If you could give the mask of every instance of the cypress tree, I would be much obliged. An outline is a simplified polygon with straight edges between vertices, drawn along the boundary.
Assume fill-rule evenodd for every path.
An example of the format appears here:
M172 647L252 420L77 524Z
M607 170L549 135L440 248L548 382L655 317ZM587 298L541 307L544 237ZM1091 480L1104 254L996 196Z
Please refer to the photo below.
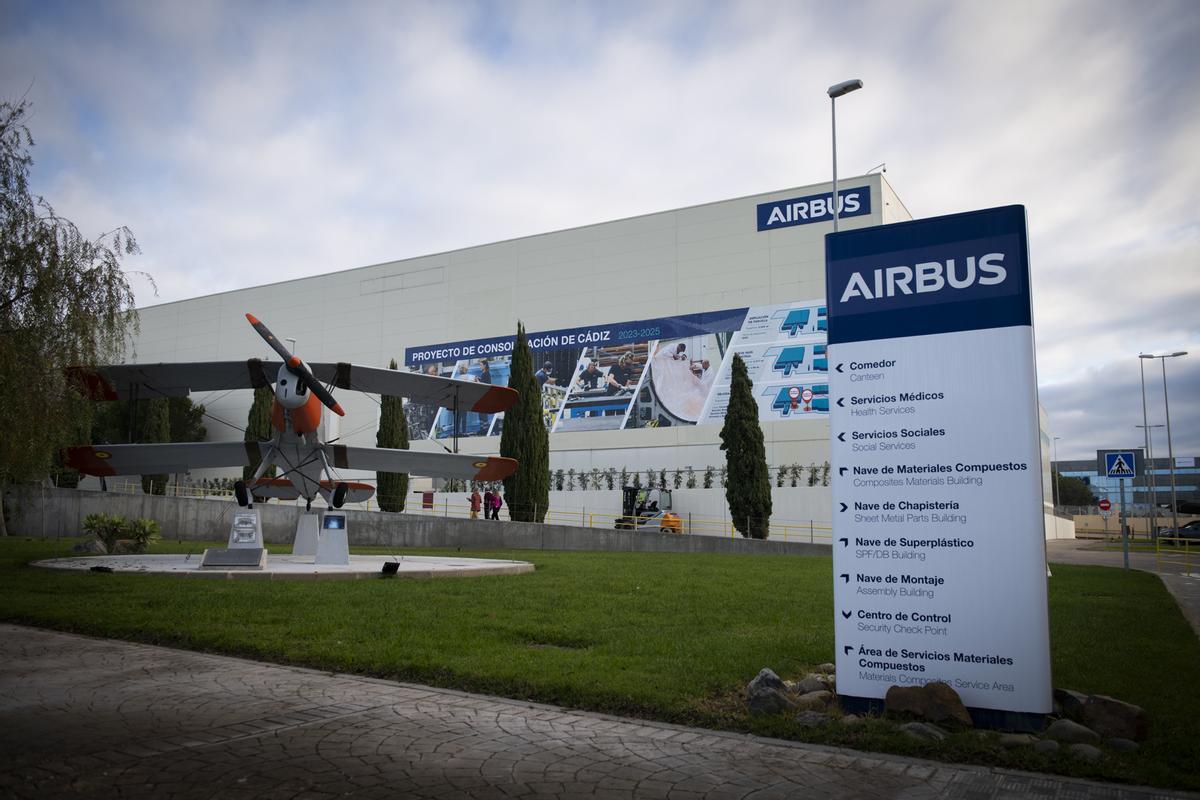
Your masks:
M772 505L769 473L766 461L764 440L758 417L758 408L753 396L753 385L743 360L736 353L733 358L729 403L721 433L721 449L726 451L727 478L726 495L734 527L745 537L767 539Z
M170 441L170 423L168 398L156 398L139 402L139 412L137 441L141 443L160 443ZM141 475L142 490L147 494L164 495L168 478L166 474Z
M380 422L377 434L377 446L381 448L402 449L409 449L408 427L401 397L382 396ZM381 510L389 512L400 512L404 510L409 480L408 473L377 472L377 491L376 496ZM389 364L389 369L395 370L399 367L393 358Z
M244 442L262 442L270 440L273 435L270 415L274 394L272 386L264 386L254 389L254 399L248 414L247 425L244 436ZM259 461L254 459L254 462L243 468L243 480L249 482L254 475L259 465ZM275 477L275 467L271 466L263 477Z
M523 324L518 323L517 336L512 358L509 386L519 392L518 400L506 411L501 439L500 455L518 460L518 471L504 480L504 498L509 508L510 519L521 521L544 522L549 500L549 451L548 434L543 418L540 388L535 378L531 356Z

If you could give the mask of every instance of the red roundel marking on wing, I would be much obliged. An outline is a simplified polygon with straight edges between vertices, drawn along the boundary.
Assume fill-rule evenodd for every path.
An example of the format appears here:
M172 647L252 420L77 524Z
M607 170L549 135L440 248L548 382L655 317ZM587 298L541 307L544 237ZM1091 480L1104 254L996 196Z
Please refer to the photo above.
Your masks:
M492 386L474 405L471 410L477 413L496 413L507 410L516 401L518 394L516 390L507 387L497 386Z
M518 462L513 459L502 457L489 457L484 461L476 462L472 465L480 469L474 479L478 481L489 481L500 480L513 474L518 466Z
M95 476L112 476L117 474L115 470L107 461L112 455L107 451L89 446L70 447L65 451L64 464L82 473Z

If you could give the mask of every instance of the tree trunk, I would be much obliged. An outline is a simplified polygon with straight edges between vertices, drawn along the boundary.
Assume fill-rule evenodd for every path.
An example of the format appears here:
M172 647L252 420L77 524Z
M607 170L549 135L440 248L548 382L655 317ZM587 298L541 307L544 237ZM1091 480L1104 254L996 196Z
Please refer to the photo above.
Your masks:
M0 537L7 537L8 533L4 516L4 493L7 487L0 483Z

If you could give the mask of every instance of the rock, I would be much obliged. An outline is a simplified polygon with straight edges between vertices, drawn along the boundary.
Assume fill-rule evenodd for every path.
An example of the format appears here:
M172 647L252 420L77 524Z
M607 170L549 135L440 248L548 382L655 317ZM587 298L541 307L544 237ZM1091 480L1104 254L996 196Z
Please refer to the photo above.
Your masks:
M760 687L757 691L749 695L747 702L747 711L753 715L767 715L780 713L794 709L796 704L783 692L777 689L769 687Z
M923 686L905 687L893 686L888 689L885 698L885 707L888 712L912 714L927 721L949 723L972 727L973 723L957 692L946 683L938 681L929 683Z
M930 725L919 722L912 722L899 727L899 729L912 738L924 741L941 741L947 735L940 730Z
M999 744L1003 747L1007 749L1018 747L1034 745L1038 741L1037 737L1030 734L1012 733L1004 733L999 736Z
M802 695L795 702L797 708L801 710L808 710L821 711L826 709L833 700L834 697L832 693L826 690L821 690Z
M1053 699L1061 715L1069 719L1079 722L1083 721L1083 708L1088 698L1086 694L1063 688L1054 688L1053 693Z
M836 666L832 663L827 662L819 665L815 668L818 672L826 674L836 674Z
M1100 741L1100 736L1094 731L1080 724L1070 720L1060 719L1051 724L1045 731L1046 738L1065 743L1094 743Z
M818 711L806 710L797 714L794 719L797 725L803 728L819 727L829 724L831 720L828 715Z
M1097 763L1102 757L1102 751L1098 748L1092 745L1084 743L1076 743L1068 746L1067 750L1075 757L1090 763Z
M123 539L115 541L113 551L113 555L122 555L141 554L146 550L144 545L134 540Z
M72 547L72 553L84 554L103 555L107 554L107 550L101 541L94 539L78 543Z
M825 681L821 676L814 674L810 674L802 680L795 686L798 693L803 694L827 690L828 686Z
M1033 747L1034 751L1043 754L1050 755L1058 752L1060 746L1057 741L1047 739L1043 739L1034 743Z
M785 683L774 671L769 668L763 668L753 680L747 685L746 690L749 695L753 695L758 690L764 688L771 688L781 692L787 692L787 687Z
M863 718L854 714L848 714L843 716L839 719L839 723L843 726L848 727L854 727L862 725L865 721Z
M1138 741L1144 741L1148 735L1149 721L1147 714L1141 707L1102 695L1090 695L1084 705L1082 722L1103 736L1111 738L1122 738Z
M1124 738L1116 737L1110 739L1106 742L1107 746L1117 752L1125 753L1134 752L1141 748L1137 742Z

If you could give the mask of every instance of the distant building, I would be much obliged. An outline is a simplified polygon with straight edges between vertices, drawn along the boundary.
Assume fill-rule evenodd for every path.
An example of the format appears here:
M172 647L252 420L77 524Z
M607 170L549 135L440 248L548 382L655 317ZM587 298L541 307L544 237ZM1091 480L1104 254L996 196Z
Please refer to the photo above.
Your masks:
M1155 458L1147 462L1147 475L1132 479L1126 485L1127 500L1131 506L1149 506L1153 500L1158 507L1171 507L1171 478L1170 461L1166 458ZM1099 499L1107 499L1114 503L1119 502L1120 490L1118 478L1108 478L1098 474L1096 458L1080 460L1053 461L1053 468L1063 476L1083 479ZM1187 503L1200 503L1200 459L1193 457L1175 457L1176 498L1181 506Z

